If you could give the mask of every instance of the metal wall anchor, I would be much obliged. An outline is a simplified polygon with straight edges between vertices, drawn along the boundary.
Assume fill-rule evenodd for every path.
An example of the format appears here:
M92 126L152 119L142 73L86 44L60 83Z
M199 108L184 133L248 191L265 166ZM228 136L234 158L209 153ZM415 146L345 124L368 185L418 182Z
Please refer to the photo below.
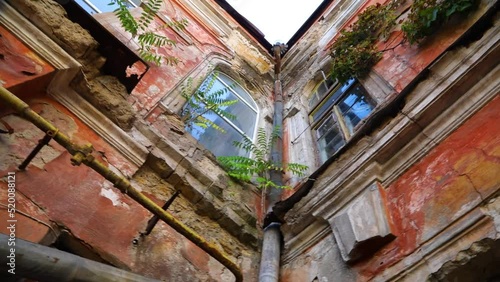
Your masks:
M139 237L133 239L132 242L134 245L138 244L141 237L149 235L158 222L159 221L159 217L155 215L148 221L147 225L146 230L140 233ZM167 210L168 208L173 202L180 193L180 192L181 191L177 190L166 203L162 206L163 210Z
M49 130L42 139L39 140L37 145L18 168L21 170L25 170L25 169L32 160L39 152L44 146L48 144L51 139L55 136L57 132L50 130Z

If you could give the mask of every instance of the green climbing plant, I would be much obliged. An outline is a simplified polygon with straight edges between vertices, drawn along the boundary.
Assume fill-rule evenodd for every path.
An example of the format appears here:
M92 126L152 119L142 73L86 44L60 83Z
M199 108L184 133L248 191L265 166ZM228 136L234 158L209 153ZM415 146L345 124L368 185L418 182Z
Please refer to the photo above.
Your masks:
M158 65L165 63L169 65L174 65L178 63L178 59L174 56L156 54L155 49L166 46L175 47L177 42L165 36L157 33L157 30L151 30L150 27L161 6L162 0L151 0L143 2L142 9L140 16L137 18L132 15L126 0L110 0L109 5L117 5L118 7L114 12L114 13L120 21L122 27L131 34L133 38L137 38L139 45L138 53L145 61L155 63ZM183 19L182 20L169 22L160 28L170 27L180 31L186 28L187 24L187 20Z
M410 44L414 44L419 42L424 38L430 35L442 24L448 21L451 16L458 13L467 13L477 6L477 0L415 0L413 3L407 20L403 23L401 28Z
M382 36L387 36L388 33L395 25L396 16L394 11L397 0L390 5L381 5L379 4L370 6L358 15L358 20L347 29L342 30L339 37L331 47L332 63L332 70L330 74L333 79L338 79L342 84L353 77L361 78L367 74L370 70L381 58L381 54L374 43Z
M407 41L411 44L417 43L434 32L453 15L457 13L466 13L477 7L478 0L414 0L410 7L410 12L407 19L399 22L405 39L392 47L384 50L379 50L376 45L379 40L386 38L396 26L396 21L398 16L395 11L407 0L393 0L384 5L377 4L370 6L358 15L358 20L347 28L341 31L339 38L331 45L332 66L331 77L342 83L353 77L363 78L382 57L383 52L390 50Z
M225 130L205 116L212 112L222 117L224 117L230 120L235 120L236 116L225 110L232 105L238 102L238 100L229 100L225 99L227 93L232 86L225 87L221 89L214 89L214 85L217 80L218 72L214 71L206 80L202 82L200 87L193 91L194 78L188 78L186 83L181 88L181 96L185 98L187 101L180 114L182 120L185 124L187 128L193 128L193 126L198 126L202 128L212 127L222 133L225 133Z
M289 188L288 186L280 185L273 182L270 178L270 172L273 170L283 172L289 171L299 176L303 176L308 166L296 163L288 163L285 167L280 163L274 163L270 157L272 144L279 138L279 127L275 127L270 136L267 135L264 128L259 128L257 132L257 139L255 145L250 139L246 138L241 141L235 141L233 145L246 151L252 157L236 156L222 156L217 158L221 165L227 170L229 175L236 179L247 182L254 180L259 188L263 189L270 188Z

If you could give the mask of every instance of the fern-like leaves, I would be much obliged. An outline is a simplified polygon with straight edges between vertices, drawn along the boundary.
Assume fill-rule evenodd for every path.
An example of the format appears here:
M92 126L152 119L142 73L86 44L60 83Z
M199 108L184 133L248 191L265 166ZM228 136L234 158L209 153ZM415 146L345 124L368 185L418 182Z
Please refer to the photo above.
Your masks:
M127 0L110 0L110 5L117 5L118 7L114 12L117 17L120 21L122 27L131 34L133 38L137 38L140 47L138 50L139 56L148 62L153 62L158 65L165 63L168 65L174 65L178 63L178 59L175 57L167 55L159 55L154 51L158 48L167 46L171 47L175 47L176 43L174 40L150 30L150 27L153 22L155 17L159 11L163 0L151 0L143 2L142 9L140 16L136 19L129 10L129 6ZM173 21L169 22L164 26L159 28L173 28L180 31L186 28L187 24L187 20L184 19L179 21Z
M209 79L204 81L200 87L195 91L193 93L193 79L189 78L184 86L181 87L181 96L187 100L186 106L182 109L181 114L182 119L188 128L192 128L195 125L204 128L212 127L222 133L226 133L224 129L204 116L208 114L213 113L230 120L235 120L236 116L228 111L224 110L238 102L238 100L228 100L224 98L227 92L231 86L220 89L216 91L212 91L213 88L218 76L218 72L213 72Z
M269 175L271 170L283 172L289 171L299 176L303 176L308 166L296 163L288 163L285 168L282 164L273 163L270 157L272 145L279 139L279 128L277 125L268 137L264 128L258 128L255 145L250 139L245 138L241 141L235 141L233 145L238 148L243 149L253 157L233 156L222 156L217 158L220 164L227 170L229 175L236 179L247 182L254 180L259 188L263 189L268 188L289 188L288 186L278 185L271 180Z

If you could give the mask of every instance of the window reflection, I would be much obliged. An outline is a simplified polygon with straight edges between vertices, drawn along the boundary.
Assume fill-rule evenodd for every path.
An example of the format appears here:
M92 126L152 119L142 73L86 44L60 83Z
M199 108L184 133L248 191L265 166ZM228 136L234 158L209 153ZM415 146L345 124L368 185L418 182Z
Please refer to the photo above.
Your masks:
M237 117L233 120L230 120L217 114L209 109L202 116L211 121L224 130L226 132L222 132L212 127L203 127L196 125L186 126L186 130L195 138L216 156L232 156L236 155L243 156L248 156L247 152L232 145L234 141L240 141L245 138L253 139L256 128L256 123L258 115L258 110L255 102L248 92L227 75L217 72L209 75L201 85L198 90L205 92L210 89L209 95L218 91L226 89L219 98L225 101L239 100L238 102L228 106L219 107L221 109ZM189 103L186 103L182 112L189 115ZM203 107L207 106L202 102L196 104ZM196 101L192 97L192 103Z
M319 157L322 163L326 161L331 156L342 147L354 132L357 125L372 112L376 104L370 97L362 85L355 79L351 79L343 84L335 84L329 87L328 91L324 92L324 85L329 85L325 80L318 84L310 99L310 105L313 105L310 115L312 126L316 134L319 152Z

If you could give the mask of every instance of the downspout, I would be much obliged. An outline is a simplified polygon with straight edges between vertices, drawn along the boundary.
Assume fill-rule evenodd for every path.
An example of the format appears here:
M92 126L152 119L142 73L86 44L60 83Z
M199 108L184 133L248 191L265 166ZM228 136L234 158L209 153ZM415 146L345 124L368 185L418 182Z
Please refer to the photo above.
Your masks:
M3 87L0 87L0 101L5 105L13 109L24 118L32 123L44 132L54 131L53 139L67 150L72 156L71 161L73 165L85 164L113 183L116 188L133 199L138 203L158 217L174 229L206 252L230 270L234 275L237 281L242 281L242 274L237 264L232 261L229 257L207 241L193 230L179 221L138 190L134 188L126 178L120 176L113 172L105 165L94 158L91 153L93 149L91 145L83 146L77 146L70 141L69 137L59 131L55 126L32 110L31 110L27 104Z
M267 213L264 222L264 230L259 277L259 282L277 282L279 278L281 247L281 241L282 235L280 229L281 224L273 214L272 208L276 202L280 200L281 194L281 190L276 188L271 188L267 195ZM278 137L271 149L271 160L275 163L281 164L283 159L283 102L282 87L280 78L281 66L281 57L287 45L278 43L273 46L273 50L275 62L274 102L274 107L273 128L279 127ZM275 170L270 170L270 178L277 186L283 186L282 172Z
M133 282L160 282L160 280L153 279L142 276L104 264L87 259L49 247L29 242L18 238L13 241L8 235L0 234L0 253L5 254L0 257L0 270L7 275L11 275L18 278L25 278L51 282L54 281L109 282L114 281ZM15 246L10 246L12 242L15 242ZM13 269L14 273L8 272ZM11 251L15 248L15 252Z

